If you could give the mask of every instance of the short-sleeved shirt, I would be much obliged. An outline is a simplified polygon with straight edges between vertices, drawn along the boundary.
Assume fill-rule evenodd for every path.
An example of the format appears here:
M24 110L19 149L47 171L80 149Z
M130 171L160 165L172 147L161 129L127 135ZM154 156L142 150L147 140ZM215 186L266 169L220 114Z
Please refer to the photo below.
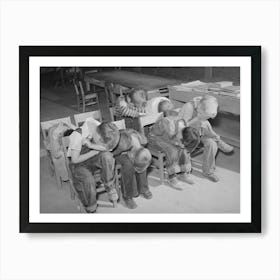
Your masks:
M82 126L81 129L81 133L77 131L73 131L71 135L69 137L69 145L67 155L67 157L71 157L71 151L74 150L81 152L82 146L85 145L88 140L90 140L88 124L88 122L91 122L92 126L91 125L91 129L96 129L100 122L97 121L92 118L88 118Z

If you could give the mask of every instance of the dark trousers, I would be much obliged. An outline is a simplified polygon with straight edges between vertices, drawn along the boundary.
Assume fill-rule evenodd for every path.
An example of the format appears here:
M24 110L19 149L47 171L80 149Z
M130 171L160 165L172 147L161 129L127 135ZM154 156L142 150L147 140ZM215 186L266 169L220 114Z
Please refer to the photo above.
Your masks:
M97 206L96 189L96 183L94 175L94 171L100 170L101 174L101 179L107 191L114 187L115 177L115 160L112 154L108 152L100 152L99 154L83 162L76 164L71 163L70 167L72 174L73 180L73 184L78 194L81 201L86 208L90 211L94 211Z
M122 184L121 189L124 199L127 199L139 196L139 194L141 194L145 193L149 190L148 185L147 178L147 174L145 170L143 173L138 173L135 171L133 166L131 162L126 154L122 154L117 156L116 157L116 162L121 165Z
M143 128L142 128L140 123L140 119L138 118L125 117L124 120L125 118L125 124L127 129L133 129L141 133L143 133Z

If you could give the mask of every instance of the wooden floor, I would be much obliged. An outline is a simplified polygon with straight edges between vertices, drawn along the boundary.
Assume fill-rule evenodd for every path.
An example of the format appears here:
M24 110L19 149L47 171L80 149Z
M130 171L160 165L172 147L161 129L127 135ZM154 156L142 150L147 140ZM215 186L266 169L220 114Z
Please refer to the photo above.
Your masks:
M160 184L158 175L156 171L149 174L148 180L151 192L153 193L153 197L150 201L138 196L135 200L138 206L135 210L126 209L122 202L115 208L98 207L97 213L238 213L240 210L240 174L220 167L217 170L217 174L220 178L220 182L214 183L203 177L199 169L194 170L193 175L194 185L189 185L183 182L179 185L182 190L176 190L172 188L166 183L164 185ZM68 183L64 183L61 190L57 189L54 177L51 177L48 168L47 157L41 157L40 202L40 209L41 213L81 213L78 200L71 201L69 187ZM106 200L106 196L100 199Z

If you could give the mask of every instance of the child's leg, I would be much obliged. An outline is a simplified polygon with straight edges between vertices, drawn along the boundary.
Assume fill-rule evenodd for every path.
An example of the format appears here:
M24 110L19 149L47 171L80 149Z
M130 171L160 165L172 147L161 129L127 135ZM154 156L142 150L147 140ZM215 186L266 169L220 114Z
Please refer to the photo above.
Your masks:
M122 195L127 207L131 209L137 208L137 204L133 201L133 197L139 196L138 195L137 186L136 182L135 173L133 166L127 155L123 154L120 155L116 157L116 162L121 165L121 180L122 184L121 185L121 189Z
M178 179L185 182L189 184L194 184L194 181L190 178L191 168L191 161L190 154L184 149L182 149L181 152L179 160L180 168L181 169L179 174L178 175Z
M152 194L149 189L148 185L147 176L147 172L145 171L141 173L135 173L137 185L138 193L144 196L144 198L149 199L153 198L152 197Z
M222 140L221 140L219 135L214 131L209 121L206 121L205 123L205 127L203 127L203 135L206 137L213 138L217 143L219 149L226 153L229 153L233 151L233 147L230 145L226 143Z

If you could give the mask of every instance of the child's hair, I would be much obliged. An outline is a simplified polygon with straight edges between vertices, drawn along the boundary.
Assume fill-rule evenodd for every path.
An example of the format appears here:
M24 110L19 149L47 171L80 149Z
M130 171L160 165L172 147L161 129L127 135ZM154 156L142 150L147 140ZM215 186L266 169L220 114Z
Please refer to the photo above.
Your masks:
M104 143L108 146L110 150L112 150L118 145L120 138L120 133L117 127L114 123L108 122L102 122L97 128L97 132L101 137Z
M168 100L163 100L159 102L158 107L158 113L163 113L164 116L166 116L166 111L164 109L165 104L172 102Z
M133 99L135 94L137 93L141 93L144 99L147 100L147 92L143 89L134 89L130 90L127 94L127 95L132 101Z
M136 172L141 173L145 171L151 163L152 157L150 151L147 149L142 147L136 151L134 160L134 164L133 164L136 171Z
M189 153L191 153L196 149L200 142L200 136L198 130L192 127L185 127L182 131L182 141L185 147Z
M200 101L200 102L203 106L204 109L205 107L205 106L208 102L208 104L210 103L214 103L218 105L218 101L217 101L216 97L209 95L205 95Z

